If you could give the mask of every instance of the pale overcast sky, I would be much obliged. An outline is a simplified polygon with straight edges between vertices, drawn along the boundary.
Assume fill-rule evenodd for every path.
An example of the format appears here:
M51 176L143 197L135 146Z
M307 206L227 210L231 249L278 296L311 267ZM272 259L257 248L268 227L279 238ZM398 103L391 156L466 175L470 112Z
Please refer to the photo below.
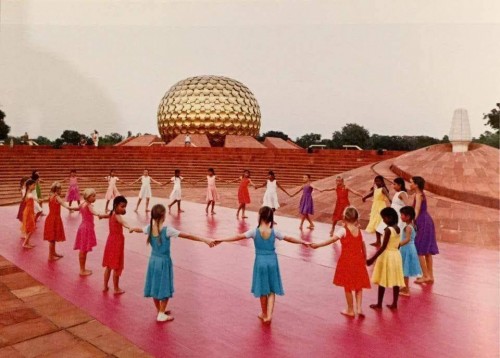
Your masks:
M157 107L164 93L176 82L190 76L214 74L231 77L246 84L258 99L262 114L262 131L281 130L293 137L312 132L328 137L346 123L355 122L378 134L427 135L441 137L449 132L453 110L462 107L468 109L472 132L475 137L487 129L481 116L500 101L500 0L465 0L427 1L423 0L263 1L207 1L0 0L0 107L6 114L14 135L21 135L26 129L33 138L40 134L55 139L66 128L88 133L95 128L102 133L131 131L157 133L156 120Z

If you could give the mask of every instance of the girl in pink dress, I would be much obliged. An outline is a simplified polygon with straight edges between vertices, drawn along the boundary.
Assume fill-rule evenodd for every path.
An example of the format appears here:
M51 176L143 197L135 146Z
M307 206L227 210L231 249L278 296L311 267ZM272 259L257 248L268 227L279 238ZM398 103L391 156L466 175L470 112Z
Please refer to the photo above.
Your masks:
M69 204L70 208L71 207L73 200L77 202L78 206L80 206L80 202L81 200L80 196L80 192L78 184L78 179L85 179L83 178L78 178L77 175L77 171L74 169L70 171L70 175L69 178L65 179L66 180L68 180L69 184L68 190L66 196L66 200ZM60 181L62 182L65 180Z
M206 209L206 215L208 215L208 211L210 206L211 206L211 214L214 215L215 213L214 209L215 203L215 202L219 200L219 195L217 191L216 184L216 177L215 172L213 168L209 168L208 173L206 178L207 182L207 189L206 200L207 204ZM198 182L200 182L205 179L203 179L193 182L194 184Z
M97 244L96 236L94 226L94 216L98 216L100 219L107 216L106 215L97 213L93 208L93 204L96 200L96 191L90 188L85 190L83 195L84 201L80 206L80 212L82 219L80 226L78 228L74 246L74 250L79 250L79 254L80 276L86 276L91 275L92 271L86 269L86 263L87 253L91 251Z
M121 180L120 179L114 175L114 170L110 170L109 176L105 178L108 182L108 187L107 191L105 195L106 203L105 208L106 212L109 212L108 208L109 202L115 198L115 197L120 196L120 194L116 186L116 183Z
M113 209L107 216L109 219L109 233L106 244L103 259L102 266L105 267L104 278L104 286L103 291L107 292L109 289L108 285L112 270L113 272L113 278L114 294L118 295L125 293L119 286L119 279L124 267L124 242L125 238L123 232L124 227L130 231L141 231L141 228L131 228L124 220L122 216L126 214L127 199L123 196L116 196L113 201Z

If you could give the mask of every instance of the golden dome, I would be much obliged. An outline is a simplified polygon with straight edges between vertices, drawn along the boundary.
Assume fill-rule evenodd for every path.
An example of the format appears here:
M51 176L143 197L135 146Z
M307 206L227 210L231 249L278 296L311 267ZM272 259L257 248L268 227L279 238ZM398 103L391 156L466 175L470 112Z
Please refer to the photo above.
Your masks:
M259 135L261 114L259 106L252 92L243 84L230 78L219 76L199 76L188 78L177 83L168 90L160 102L158 110L158 129L163 140L168 143L180 134L206 134L212 145L223 146L225 135L244 135L255 136Z

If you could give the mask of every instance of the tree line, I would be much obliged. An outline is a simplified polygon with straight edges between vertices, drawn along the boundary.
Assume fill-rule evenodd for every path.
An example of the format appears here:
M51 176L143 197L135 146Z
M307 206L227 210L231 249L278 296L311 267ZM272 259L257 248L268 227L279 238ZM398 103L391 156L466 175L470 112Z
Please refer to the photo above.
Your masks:
M295 143L304 148L308 148L310 145L321 144L330 149L341 149L343 145L357 145L363 149L386 150L398 150L409 151L435 144L450 142L447 135L440 139L424 135L412 136L395 136L372 134L363 126L353 123L348 123L338 131L333 132L331 138L322 138L321 134L309 133L295 139ZM485 126L491 127L491 131L487 130L477 138L473 138L473 142L480 143L500 148L499 130L500 114L500 103L496 103L498 109L494 108L488 113L483 115L483 120L486 120ZM93 145L91 137L73 130L65 130L60 137L54 140L41 136L32 139L39 145L51 145L58 148L64 145ZM8 142L12 139L15 144L21 144L23 140L19 137L9 137L10 128L5 121L6 114L0 109L0 141ZM111 133L100 137L99 144L104 146L117 144L125 138L120 133ZM267 137L277 137L286 140L292 139L282 131L269 131L257 137L258 141L263 141ZM131 137L133 133L129 131L126 138Z

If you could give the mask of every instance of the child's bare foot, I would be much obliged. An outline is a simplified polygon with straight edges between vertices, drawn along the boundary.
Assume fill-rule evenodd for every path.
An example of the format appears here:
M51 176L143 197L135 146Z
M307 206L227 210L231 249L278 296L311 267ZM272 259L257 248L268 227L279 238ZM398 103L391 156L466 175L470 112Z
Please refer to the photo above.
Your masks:
M23 244L23 248L30 249L31 249L35 247L35 245L27 244Z
M372 304L368 306L373 309L377 309L377 310L382 308L382 306L378 304Z
M103 288L103 292L108 292L109 290L109 288L110 287L106 286Z
M249 218L246 216L242 216L242 220L243 219Z
M216 214L215 211L211 211L211 215L215 215Z
M422 277L417 279L413 282L417 284L433 283L433 280L429 279L431 278L426 278Z
M409 289L403 289L405 290L400 290L399 295L402 296L408 296L406 297L410 296L410 292Z
M82 270L84 271L80 271L79 275L82 276L88 276L92 274L92 271L90 270Z
M145 212L150 212L152 210L146 209Z
M396 310L397 309L397 305L393 304L389 305L390 304L385 305L390 309L392 310Z
M138 212L138 208L137 207L134 211L134 212Z
M343 310L344 311L339 312L343 315L350 317L354 317L355 315L353 311Z
M307 228L312 230L316 227L314 225L310 225L311 226L307 226L309 227Z
M180 213L184 212L184 210L178 210L179 214Z
M114 291L114 295L120 295L125 293L125 291L119 288L115 288Z
M259 319L263 321L266 317L263 313L260 313L258 316Z
M62 258L63 256L63 255L56 253L53 255L59 258Z
M62 256L58 256L54 255L55 256L49 256L49 259L48 260L52 262L55 261L59 260L61 257Z
M271 322L272 318L268 317L266 317L262 319L262 322L267 325L271 324Z

